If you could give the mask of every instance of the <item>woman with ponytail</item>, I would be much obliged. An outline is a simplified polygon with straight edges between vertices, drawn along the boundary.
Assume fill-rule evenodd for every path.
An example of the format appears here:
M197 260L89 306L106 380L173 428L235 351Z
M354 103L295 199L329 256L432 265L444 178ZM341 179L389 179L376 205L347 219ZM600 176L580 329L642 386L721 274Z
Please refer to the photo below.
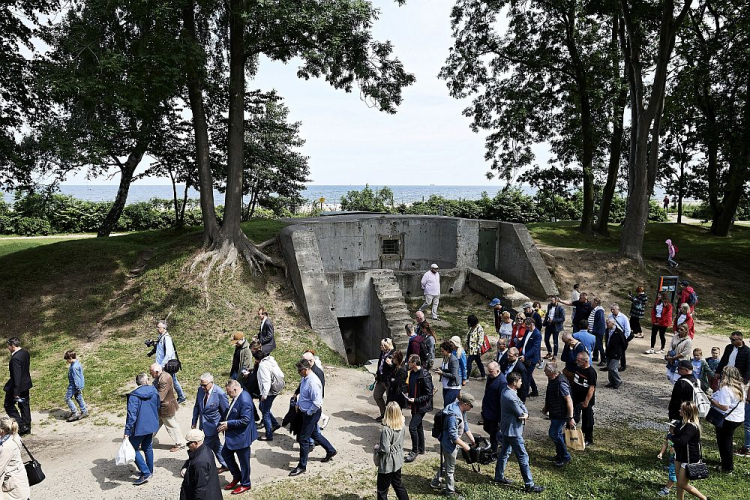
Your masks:
M2 486L3 498L17 500L28 500L30 497L30 488L24 464L21 457L20 446L20 438L18 434L19 428L17 422L8 416L0 418L0 477L2 477Z

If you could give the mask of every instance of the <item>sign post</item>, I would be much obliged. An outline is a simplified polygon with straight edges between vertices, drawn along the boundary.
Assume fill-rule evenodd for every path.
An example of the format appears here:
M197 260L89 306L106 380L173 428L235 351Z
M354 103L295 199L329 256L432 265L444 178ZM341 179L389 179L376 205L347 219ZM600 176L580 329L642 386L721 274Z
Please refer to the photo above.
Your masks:
M659 292L667 292L670 296L670 302L674 305L675 298L678 290L679 276L660 276Z

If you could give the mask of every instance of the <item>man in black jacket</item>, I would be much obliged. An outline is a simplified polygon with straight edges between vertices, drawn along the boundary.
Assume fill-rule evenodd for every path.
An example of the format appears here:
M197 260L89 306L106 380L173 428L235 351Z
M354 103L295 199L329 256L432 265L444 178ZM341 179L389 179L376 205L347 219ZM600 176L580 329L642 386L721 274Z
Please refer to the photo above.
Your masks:
M605 387L614 389L618 389L623 382L619 374L620 361L627 347L627 341L625 337L623 329L619 327L615 320L611 317L606 320L606 328L604 336L606 345L605 354L607 362L607 366L600 370L608 372L608 383Z
M720 375L725 366L733 366L737 368L743 378L744 383L747 384L750 380L750 348L743 342L743 335L740 331L735 331L730 334L730 344L726 346L723 355L717 368L716 373Z
M20 341L16 336L6 340L10 356L9 366L10 378L3 387L6 393L4 404L5 412L18 423L20 436L31 433L31 416L29 402L29 391L33 384L30 375L30 356L27 350L21 348Z
M423 424L422 422L425 414L433 409L433 385L430 372L422 367L419 355L413 354L408 358L408 365L409 371L407 379L407 393L404 397L410 406L412 415L409 426L409 432L411 437L412 449L408 456L404 459L408 463L413 462L419 454L425 454L425 442Z
M683 402L689 401L693 401L694 395L694 388L698 383L693 374L693 367L690 360L681 360L678 364L678 373L680 377L674 385L668 408L668 415L670 420L682 419L679 412Z
M258 316L261 321L259 329L258 338L261 344L261 350L267 355L271 353L275 348L276 346L274 334L274 328L266 310L262 306L258 311Z
M483 429L489 434L492 453L496 454L498 445L497 436L501 416L500 407L500 401L502 393L507 387L507 382L505 376L501 373L499 364L493 361L488 364L488 374L485 391L482 401L482 407Z
M204 433L197 429L192 429L185 436L188 449L188 459L184 464L181 471L183 479L180 494L180 500L222 500L222 493L219 483L219 478L215 464L215 458L211 449L203 445L204 439Z
M517 391L517 395L521 401L525 403L528 393L528 375L526 367L519 359L519 350L515 347L511 347L507 352L506 356L503 357L500 363L500 372L506 377L513 372L518 373L521 378L522 385Z

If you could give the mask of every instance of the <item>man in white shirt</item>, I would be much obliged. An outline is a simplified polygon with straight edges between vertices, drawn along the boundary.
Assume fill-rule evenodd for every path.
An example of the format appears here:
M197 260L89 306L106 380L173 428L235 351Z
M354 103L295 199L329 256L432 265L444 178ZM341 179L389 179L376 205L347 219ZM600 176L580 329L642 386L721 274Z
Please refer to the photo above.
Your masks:
M619 306L616 302L611 305L611 313L608 317L608 319L612 319L622 330L625 338L628 343L631 339L631 329L629 319L622 312L621 314ZM620 366L619 371L626 371L626 364L625 351L623 351L620 361Z
M432 306L432 320L438 320L439 318L437 312L440 295L440 276L438 270L438 265L433 263L430 267L430 270L425 273L420 281L424 292L425 301L419 309L421 311L430 306Z

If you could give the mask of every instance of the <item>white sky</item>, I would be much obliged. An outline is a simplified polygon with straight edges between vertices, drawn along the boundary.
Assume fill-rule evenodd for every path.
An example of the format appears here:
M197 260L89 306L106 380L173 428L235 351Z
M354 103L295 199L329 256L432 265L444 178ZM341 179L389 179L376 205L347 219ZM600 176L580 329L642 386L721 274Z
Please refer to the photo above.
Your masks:
M470 119L460 114L469 101L459 101L449 97L446 82L436 78L452 44L449 14L454 2L450 0L410 0L401 8L392 0L373 0L373 4L381 10L381 15L374 28L374 39L393 41L394 52L404 64L405 69L416 76L416 83L403 91L404 100L396 115L390 115L367 107L356 90L349 94L332 88L323 80L301 80L296 77L297 64L284 64L263 60L257 77L247 88L276 89L290 109L290 120L302 122L301 135L307 142L301 152L310 157L311 177L314 184L336 184L413 185L418 184L502 186L499 180L488 181L485 176L490 166L484 159L484 134L475 134L469 129ZM84 173L68 178L66 184L117 184L119 175L109 180L103 178L87 181ZM150 178L137 182L141 184L169 184L166 178ZM538 163L547 162L546 147L536 148Z

